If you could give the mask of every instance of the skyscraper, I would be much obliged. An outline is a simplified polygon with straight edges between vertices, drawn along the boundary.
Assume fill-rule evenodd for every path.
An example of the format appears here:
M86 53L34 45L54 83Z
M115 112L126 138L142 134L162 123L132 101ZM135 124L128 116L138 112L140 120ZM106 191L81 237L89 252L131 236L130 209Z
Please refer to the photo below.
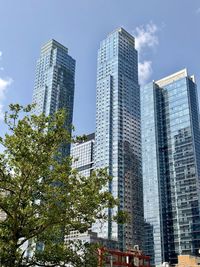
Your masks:
M64 46L54 40L51 40L42 46L40 58L38 59L36 67L36 73L34 89L33 96L33 103L36 103L36 113L39 114L43 113L46 115L52 114L58 110L62 108L66 110L67 114L66 123L66 127L70 130L72 122L73 111L74 93L75 60L68 54L68 49ZM69 147L67 147L67 151L64 152L69 154Z
M94 151L95 137L95 133L93 133L86 136L86 140L78 142L74 144L72 144L70 154L72 158L72 168L77 170L79 174L85 176L85 177L89 177L94 169ZM85 233L80 233L79 231L72 229L69 234L65 236L65 241L72 240L81 240L82 243L99 243L103 246L107 247L108 245L113 248L118 248L118 244L115 240L111 241L105 238L101 238L99 237L97 232L92 232L90 227Z
M38 115L43 113L47 116L53 114L60 109L64 109L67 115L65 123L65 127L71 132L71 128L73 112L74 94L75 63L75 61L68 53L68 49L64 46L58 42L52 39L42 46L41 53L36 65L35 81L32 101L36 106L34 113ZM25 256L32 257L33 249L34 251L36 245L31 239L25 243L24 246L25 248L28 244L32 244L31 248L26 250ZM70 144L68 145L62 145L61 148L62 155L65 156L70 154Z
M143 206L142 191L141 160L140 116L140 90L138 82L138 56L135 47L135 38L122 28L119 28L107 36L107 38L101 42L98 54L97 72L96 121L95 144L95 158L94 160L95 168L107 167L109 173L114 179L109 183L108 187L113 196L119 199L119 207L112 210L106 211L109 218L107 223L102 224L98 222L93 225L93 231L98 233L99 236L108 239L118 241L121 248L130 247L136 244L141 245L142 241ZM130 216L130 222L125 226L117 223L112 220L112 216L119 210L127 210Z
M189 76L186 69L180 71L155 82L148 84L141 89L141 112L142 134L142 152L143 168L144 200L145 231L145 253L151 256L154 264L159 264L164 261L169 261L175 263L179 254L190 254L197 255L200 247L200 140L199 117L197 91L194 76Z

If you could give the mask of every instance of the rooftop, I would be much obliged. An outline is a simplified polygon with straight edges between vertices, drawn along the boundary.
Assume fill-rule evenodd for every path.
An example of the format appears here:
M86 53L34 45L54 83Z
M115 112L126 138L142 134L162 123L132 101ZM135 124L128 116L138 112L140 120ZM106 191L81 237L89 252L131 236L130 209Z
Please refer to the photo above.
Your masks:
M182 78L187 77L188 77L188 73L186 68L183 69L177 72L165 77L162 79L155 81L155 83L161 87L176 81Z
M63 50L67 53L68 53L68 48L65 47L65 46L53 39L50 40L42 46L41 51L41 53L45 53L46 51L50 49L59 48Z
M108 37L113 34L117 32L124 34L125 36L135 43L135 39L133 35L132 35L122 27L119 27L113 31L106 36Z

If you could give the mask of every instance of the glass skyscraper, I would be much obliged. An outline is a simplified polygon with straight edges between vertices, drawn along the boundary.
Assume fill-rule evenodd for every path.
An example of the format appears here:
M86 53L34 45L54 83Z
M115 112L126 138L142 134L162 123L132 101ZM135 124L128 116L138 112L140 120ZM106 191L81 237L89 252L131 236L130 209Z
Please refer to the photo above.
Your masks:
M145 235L144 249L146 254L151 256L153 264L157 265L165 261L172 263L176 263L178 254L185 254L198 255L198 251L200 247L200 140L199 117L197 91L194 76L189 76L186 69L154 82L148 84L141 89L141 113L142 135L143 187L144 201Z
M66 123L66 127L71 131L72 118L73 114L74 92L75 63L75 60L68 54L68 50L66 47L54 40L51 40L42 46L40 58L38 59L36 67L36 73L34 89L33 98L33 103L36 103L36 113L39 114L43 113L46 115L50 115L60 109L65 109L67 114ZM69 148L68 146L66 153L69 154Z
M142 193L141 158L140 113L140 88L138 82L138 56L135 47L135 38L122 28L119 28L107 36L107 38L101 42L98 53L97 74L96 119L95 146L95 156L94 160L95 168L100 168L107 167L109 173L114 179L109 183L108 187L113 196L119 199L119 207L112 210L107 210L108 222L104 223L98 222L93 225L92 230L98 233L99 236L110 240L117 240L121 249L125 249L134 245L141 245L142 241L143 203ZM117 210L127 210L130 216L129 221L125 226L117 223L112 220L112 216L116 214Z

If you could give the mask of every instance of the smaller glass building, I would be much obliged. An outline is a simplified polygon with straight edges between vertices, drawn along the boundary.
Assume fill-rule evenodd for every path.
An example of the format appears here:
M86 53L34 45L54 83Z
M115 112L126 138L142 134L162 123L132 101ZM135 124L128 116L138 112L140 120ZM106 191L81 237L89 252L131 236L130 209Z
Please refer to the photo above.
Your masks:
M145 253L152 257L152 263L157 265L165 261L176 264L178 255L183 254L198 255L198 251L200 247L200 204L199 200L200 194L200 140L199 117L197 91L194 76L189 76L186 69L149 84L141 88L141 107L142 129L142 149L143 171L143 184L145 228Z
M77 169L80 174L84 176L90 176L91 172L94 168L94 150L95 134L93 133L86 136L86 140L82 142L78 143L72 144L71 149L71 154L70 152L72 159L72 167L73 169Z

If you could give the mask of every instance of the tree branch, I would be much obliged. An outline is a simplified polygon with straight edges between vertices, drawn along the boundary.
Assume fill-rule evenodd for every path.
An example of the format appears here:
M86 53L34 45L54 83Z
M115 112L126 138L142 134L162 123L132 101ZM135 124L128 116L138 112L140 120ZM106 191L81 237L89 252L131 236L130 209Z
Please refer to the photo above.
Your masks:
M2 209L9 217L13 219L13 217L9 211L3 206L2 205L0 202L0 209Z

